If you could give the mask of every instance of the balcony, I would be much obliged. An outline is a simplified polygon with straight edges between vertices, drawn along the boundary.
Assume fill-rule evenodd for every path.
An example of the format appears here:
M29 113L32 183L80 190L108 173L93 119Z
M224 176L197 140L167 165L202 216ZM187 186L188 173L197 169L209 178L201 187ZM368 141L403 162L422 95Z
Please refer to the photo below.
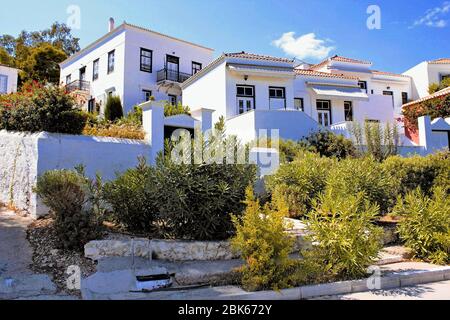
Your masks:
M66 90L69 94L70 93L77 91L86 92L90 92L90 83L89 81L81 80L76 80L66 85Z
M158 83L162 83L166 81L178 83L180 83L180 84L184 82L192 76L191 74L184 73L174 70L170 70L166 68L163 69L157 72L157 81Z

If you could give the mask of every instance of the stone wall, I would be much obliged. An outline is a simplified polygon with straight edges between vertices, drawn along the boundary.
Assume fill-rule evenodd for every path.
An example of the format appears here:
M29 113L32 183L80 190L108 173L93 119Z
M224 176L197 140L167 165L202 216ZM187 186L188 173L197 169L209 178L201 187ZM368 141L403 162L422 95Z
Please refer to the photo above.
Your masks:
M122 172L138 164L138 157L149 157L151 153L151 146L143 141L102 137L96 137L41 133L36 134L16 133L0 131L0 202L26 212L36 218L47 214L48 210L33 192L33 188L36 184L38 176L49 170L60 169L72 169L76 166L81 164L86 166L86 173L93 178L97 172L101 174L104 180L113 179L118 172Z

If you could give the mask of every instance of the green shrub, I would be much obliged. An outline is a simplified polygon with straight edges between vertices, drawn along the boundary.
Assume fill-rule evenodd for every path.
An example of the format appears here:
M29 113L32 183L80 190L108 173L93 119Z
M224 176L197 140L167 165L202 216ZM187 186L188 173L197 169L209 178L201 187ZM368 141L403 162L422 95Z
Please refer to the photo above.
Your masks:
M240 214L246 208L242 202L245 198L245 191L247 187L255 182L256 172L256 167L252 165L231 165L213 164L191 165L177 165L170 162L164 163L160 162L157 166L157 183L160 194L157 204L159 209L160 217L164 222L164 229L167 235L173 238L199 240L220 240L227 239L234 234L234 230L230 215L231 213Z
M48 171L38 178L37 185L35 191L42 199L44 204L50 208L55 218L54 225L61 249L78 250L82 250L84 245L89 241L95 239L99 234L101 223L101 216L103 212L102 205L100 200L101 180L98 176L95 182L94 182L85 177L83 170L79 169L78 171L64 170L60 170Z
M283 163L288 163L294 161L296 157L297 157L302 153L306 151L306 149L301 143L291 140L280 140L279 142L280 162Z
M303 145L307 147L312 151L319 153L321 156L330 157L335 157L339 159L350 157L355 155L356 151L352 141L345 138L341 135L336 135L329 131L320 131L313 133L309 136L303 141Z
M144 159L140 159L139 165L135 169L131 169L119 176L114 181L106 183L103 189L103 194L104 198L112 207L114 220L122 224L128 230L141 234L146 234L155 232L155 223L157 220L158 210L157 203L158 193L162 191L157 189L155 178L155 168L147 166Z
M35 132L47 131L48 132L72 134L81 134L87 120L87 114L76 108L74 99L62 89L54 86L44 86L36 83L32 83L23 87L22 92L4 96L0 100L0 129L12 131Z
M293 285L292 276L296 262L288 257L293 249L294 239L285 232L287 226L284 219L288 213L287 207L281 197L274 197L274 201L271 205L267 204L262 208L259 202L254 198L253 190L248 189L246 193L246 202L247 208L242 218L233 217L233 222L237 231L235 236L231 241L233 249L240 253L246 264L239 269L242 276L242 284L245 289L252 291L268 289L276 290L288 287Z
M291 217L300 217L306 214L312 208L312 202L325 188L328 174L332 167L335 166L337 161L329 158L323 158L311 153L305 153L298 156L295 161L290 163L281 165L278 171L273 176L267 177L267 188L270 193L279 192L284 198L288 206Z
M126 227L129 232L157 232L167 238L172 238L196 240L218 240L227 239L234 234L230 213L243 213L246 187L254 183L256 175L256 168L252 165L220 165L216 164L206 165L178 165L159 157L156 167L151 168L141 165L136 169L128 170L125 174L119 175L117 179L105 185L105 197L112 206L116 220ZM157 230L153 227L157 224Z
M190 115L190 111L189 107L185 106L182 105L180 101L178 104L174 105L167 103L164 106L164 113L165 117L173 116L176 115L185 114Z
M394 185L393 180L379 162L370 157L359 159L345 159L336 163L330 171L328 177L326 184L326 189L338 191L353 197L362 191L367 200L374 204L379 205L382 213L388 213L389 209L393 206L396 196L392 191Z
M401 156L390 157L383 162L382 166L389 176L391 176L393 181L396 195L404 196L409 192L414 190L419 187L427 195L431 195L433 186L440 186L448 190L450 181L450 152L444 152L425 157L417 156L407 158L399 157Z
M114 96L110 95L112 96L108 96L107 101L105 106L104 115L105 119L109 121L114 121L123 117L123 109L120 97L118 96Z
M302 283L317 283L353 279L366 276L366 270L375 261L382 246L383 228L375 226L374 222L378 214L378 206L371 204L366 199L363 193L352 195L338 191L328 190L325 194L321 195L315 203L314 209L308 214L307 227L307 240L313 244L311 249L302 251L303 259L300 263L297 282Z
M450 263L450 199L444 189L440 188L435 188L432 198L428 197L419 189L409 193L405 196L404 200L400 200L392 213L403 218L399 224L398 230L401 238L407 247L411 249L414 257L439 264L446 264Z

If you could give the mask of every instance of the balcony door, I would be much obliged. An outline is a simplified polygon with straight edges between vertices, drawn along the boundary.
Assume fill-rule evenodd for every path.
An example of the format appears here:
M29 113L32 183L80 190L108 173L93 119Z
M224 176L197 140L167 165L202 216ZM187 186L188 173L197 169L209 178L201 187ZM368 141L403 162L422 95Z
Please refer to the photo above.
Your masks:
M173 81L178 82L179 78L179 58L175 56L167 55L166 60L167 79Z
M331 101L327 100L317 100L316 105L317 103L317 108L318 120L319 124L325 127L329 126L332 124L331 117Z
M81 81L85 81L86 79L86 67L84 67L80 69L79 78Z

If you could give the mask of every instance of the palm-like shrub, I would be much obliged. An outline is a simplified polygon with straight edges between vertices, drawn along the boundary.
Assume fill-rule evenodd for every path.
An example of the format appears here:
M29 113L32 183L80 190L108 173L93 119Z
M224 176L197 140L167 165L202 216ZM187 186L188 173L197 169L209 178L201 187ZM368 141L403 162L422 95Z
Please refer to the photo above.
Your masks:
M428 197L419 189L407 194L404 200L400 200L393 212L394 215L402 217L398 230L401 238L407 247L411 249L414 257L435 263L442 264L448 264L450 261L450 199L444 189L440 188L436 188L432 197Z

